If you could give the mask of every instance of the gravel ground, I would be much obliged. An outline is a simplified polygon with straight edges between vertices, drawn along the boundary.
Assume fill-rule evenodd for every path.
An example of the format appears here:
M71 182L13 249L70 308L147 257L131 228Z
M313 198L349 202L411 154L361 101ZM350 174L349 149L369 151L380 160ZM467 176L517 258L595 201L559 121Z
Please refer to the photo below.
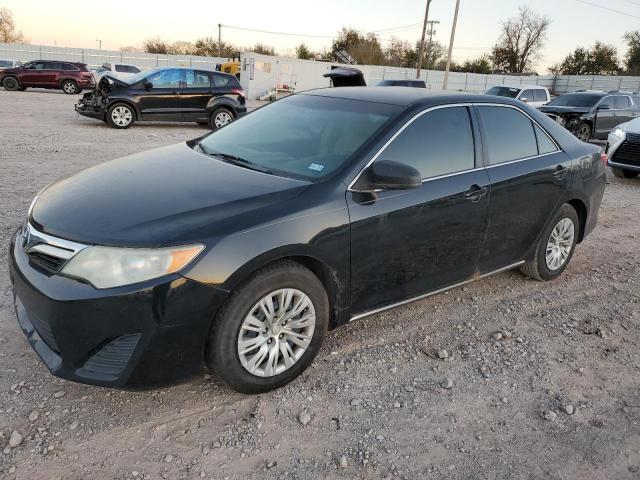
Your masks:
M554 283L537 283L511 271L398 309L355 322L330 333L316 361L297 381L275 392L251 397L235 393L208 375L176 386L146 391L111 390L71 383L52 377L25 341L16 323L5 261L0 264L0 478L51 479L213 478L218 479L286 478L529 479L640 479L640 266L637 261L640 238L640 180L624 181L611 177L597 230L579 247L566 273ZM76 116L72 108L76 98L48 91L0 92L1 212L0 252L5 259L10 236L21 223L32 197L45 185L91 165L128 154L193 138L205 131L194 125L137 125L127 131L112 130L101 123Z

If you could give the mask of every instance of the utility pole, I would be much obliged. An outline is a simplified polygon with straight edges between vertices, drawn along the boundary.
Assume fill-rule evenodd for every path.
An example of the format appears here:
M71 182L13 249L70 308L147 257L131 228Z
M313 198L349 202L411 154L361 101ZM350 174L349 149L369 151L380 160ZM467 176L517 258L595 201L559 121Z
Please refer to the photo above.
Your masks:
M448 54L447 63L445 72L443 86L443 90L447 90L448 86L448 81L451 63L452 57L452 52L454 43L455 35L460 4L460 0L456 0L456 6L454 16L449 47Z
M99 46L99 50L101 50L102 40L98 39L96 41L98 42Z
M422 65L422 60L424 47L426 32L428 21L429 11L432 0L427 0L424 21L422 33L421 40L418 51L418 55L416 69L416 79L420 78L421 69Z
M221 33L222 25L220 22L218 25L219 32L218 39L218 57L221 57Z
M430 60L429 56L432 55L431 49L432 47L432 40L433 36L435 33L435 25L440 23L440 21L438 21L432 20L428 22L429 24L429 32L428 30L429 37L429 41L428 46L426 50L427 59L426 68L429 69L430 65Z

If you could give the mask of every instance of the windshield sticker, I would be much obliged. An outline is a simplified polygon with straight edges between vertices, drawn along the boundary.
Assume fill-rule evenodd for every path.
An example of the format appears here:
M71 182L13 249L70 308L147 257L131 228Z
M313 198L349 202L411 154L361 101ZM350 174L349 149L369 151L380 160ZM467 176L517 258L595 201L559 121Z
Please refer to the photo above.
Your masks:
M309 171L310 170L320 172L324 170L325 166L320 164L313 163L308 166Z

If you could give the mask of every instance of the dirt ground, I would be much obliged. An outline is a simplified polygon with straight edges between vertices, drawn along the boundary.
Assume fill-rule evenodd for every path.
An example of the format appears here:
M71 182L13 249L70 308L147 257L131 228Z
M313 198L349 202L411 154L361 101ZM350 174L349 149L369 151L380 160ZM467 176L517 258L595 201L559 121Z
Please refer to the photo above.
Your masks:
M578 249L566 273L554 283L538 283L512 271L400 308L361 320L331 332L318 358L299 380L277 391L257 396L238 395L207 374L176 386L144 391L111 390L67 382L51 376L24 339L16 323L5 260L0 263L0 479L246 479L269 478L296 479L376 479L380 478L433 479L640 479L640 181L610 178L597 229ZM42 187L91 165L136 152L193 138L205 131L194 125L136 125L128 131L113 130L98 121L78 117L72 109L77 98L49 91L0 92L0 254L4 260L11 234L22 224L31 199ZM448 358L438 359L438 350L447 350Z

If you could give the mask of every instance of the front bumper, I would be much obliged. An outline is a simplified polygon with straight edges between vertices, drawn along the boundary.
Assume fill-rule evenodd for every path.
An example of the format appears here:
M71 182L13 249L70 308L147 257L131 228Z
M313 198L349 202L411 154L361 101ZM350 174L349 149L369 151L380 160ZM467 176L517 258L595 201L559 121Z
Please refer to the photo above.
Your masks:
M197 374L203 370L205 348L211 322L227 295L225 291L175 275L137 285L100 290L82 282L42 270L30 262L16 233L11 243L9 265L16 312L20 326L32 347L53 374L69 380L101 386L149 385L178 379Z
M640 133L626 132L625 137L621 138L614 135L610 134L608 138L608 145L606 150L608 157L608 166L620 168L625 170L636 171L640 171Z

